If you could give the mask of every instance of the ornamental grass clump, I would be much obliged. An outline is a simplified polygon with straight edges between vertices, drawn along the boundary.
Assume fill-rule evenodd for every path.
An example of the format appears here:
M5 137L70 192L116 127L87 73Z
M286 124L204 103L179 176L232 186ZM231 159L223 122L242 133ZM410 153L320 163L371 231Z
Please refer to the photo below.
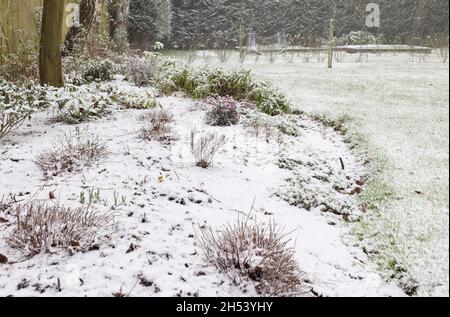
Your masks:
M239 219L236 223L229 223L215 233L210 229L203 229L196 235L206 260L231 279L237 285L250 281L254 282L257 293L262 296L284 296L298 294L302 292L301 288L304 283L305 275L299 268L296 259L294 249L288 245L292 242L275 223L264 224L256 221L252 223L248 220Z

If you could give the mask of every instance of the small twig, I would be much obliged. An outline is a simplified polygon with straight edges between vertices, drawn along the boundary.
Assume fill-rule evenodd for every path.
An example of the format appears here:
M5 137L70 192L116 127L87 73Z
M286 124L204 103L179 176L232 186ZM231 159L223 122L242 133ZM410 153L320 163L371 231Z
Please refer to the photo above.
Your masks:
M173 170L175 175L179 181L181 180L177 172L173 162L170 157L168 158L170 163L171 163L172 167Z
M136 283L134 285L127 295L126 296L126 297L130 297L131 293L133 292L139 282L139 279L137 279Z
M345 166L344 162L342 158L339 158L341 165L342 170L345 170Z

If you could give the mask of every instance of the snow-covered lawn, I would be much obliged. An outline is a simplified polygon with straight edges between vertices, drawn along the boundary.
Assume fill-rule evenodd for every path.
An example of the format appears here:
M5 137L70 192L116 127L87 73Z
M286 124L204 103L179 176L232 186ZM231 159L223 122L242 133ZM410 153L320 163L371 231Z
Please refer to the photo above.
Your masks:
M173 113L175 121L172 125L177 139L168 145L138 139L141 114L152 110L115 111L108 117L74 126L51 122L47 113L34 115L31 122L0 142L0 196L16 195L16 199L25 201L31 198L47 199L51 191L62 206L80 206L81 193L95 192L94 208L103 211L114 211L116 227L107 241L91 251L70 253L62 250L51 254L39 254L30 259L0 240L0 253L8 258L8 264L0 264L0 295L29 296L110 296L114 294L136 296L247 296L256 294L251 281L237 286L205 261L195 236L200 227L216 230L228 222L234 222L250 212L250 217L266 223L273 221L291 235L298 265L307 274L304 289L308 296L403 296L403 292L392 283L385 283L373 269L362 249L356 246L356 238L351 235L342 215L326 212L322 206L308 210L290 205L284 195L289 192L289 178L310 177L311 183L308 194L333 201L339 207L342 201L347 218L360 214L356 197L348 193L357 188L365 172L364 161L350 151L340 135L332 129L324 127L304 116L289 116L298 128L298 136L254 132L251 126L211 127L205 124L205 109L200 103L174 96L159 98L162 107ZM95 135L106 142L110 155L90 168L47 178L33 160L64 134ZM227 137L226 143L216 156L213 166L208 169L196 167L190 148L190 133L195 128L198 132L214 131ZM13 228L14 216L0 213L1 236L6 236ZM119 80L113 83L119 89L145 93L145 89L131 87ZM280 168L280 158L299 163L298 169ZM332 188L336 183L344 188ZM340 159L345 163L344 171Z
M335 63L332 70L326 69L326 64L317 62L314 56L308 64L302 57L295 57L294 63L289 63L280 55L275 64L269 64L267 57L260 57L256 63L253 56L249 56L243 67L251 69L259 77L270 80L287 94L294 102L298 108L311 113L324 113L334 118L347 113L353 118L349 131L368 148L370 156L376 159L381 170L369 195L382 197L386 191L393 194L380 207L380 213L367 215L363 230L366 238L364 244L376 245L374 260L380 264L387 277L392 274L392 267L403 279L419 286L418 295L448 295L449 275L449 79L449 63L442 63L435 52L422 63L419 55L399 54L368 55L368 62L358 63L359 54L345 55L342 63ZM230 60L225 67L241 67ZM200 56L196 63L204 63ZM407 273L401 272L405 268Z

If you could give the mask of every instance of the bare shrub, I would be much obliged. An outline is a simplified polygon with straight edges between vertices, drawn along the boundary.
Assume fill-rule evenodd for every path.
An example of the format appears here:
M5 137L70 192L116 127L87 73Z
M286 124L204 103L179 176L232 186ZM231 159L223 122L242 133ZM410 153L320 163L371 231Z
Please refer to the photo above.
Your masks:
M218 58L221 64L222 63L226 63L229 59L231 56L233 52L232 50L224 49L217 49L216 52Z
M146 114L140 117L141 120L145 121L145 124L140 128L139 133L140 138L149 141L157 141L163 144L170 144L175 138L172 127L170 125L174 120L173 115L168 111L164 109L157 109Z
M186 60L188 64L190 64L194 63L198 56L197 53L197 51L193 49L189 49L187 53L186 54Z
M226 143L226 138L223 134L219 136L217 133L206 133L199 136L197 132L194 129L191 133L191 151L194 157L197 166L207 169L206 168L210 167L213 162L215 156L219 149Z
M8 56L2 58L6 59L0 64L0 76L6 80L13 82L18 82L37 81L39 77L39 72L35 55L31 55L32 59L28 61L24 61L19 58L19 56L12 54Z
M346 52L341 50L334 50L334 57L337 63L342 63L344 61Z
M36 164L44 171L53 176L59 175L64 172L71 172L79 169L84 166L90 166L109 155L108 149L105 143L95 136L82 136L78 130L76 135L66 134L55 143L52 148L42 153L36 160Z
M152 79L154 79L156 73L155 69L155 65L149 60L145 58L133 57L129 57L125 62L125 74L138 86L147 86L151 84Z
M369 62L369 54L368 52L360 51L362 52L357 53L356 58L356 63L360 63Z
M317 61L319 63L324 63L326 58L326 54L325 54L319 49L313 53L316 55Z
M435 49L437 55L444 64L448 61L449 51L449 40L448 35L444 34L438 34L434 39L432 45Z
M68 207L61 206L53 201L32 201L23 205L18 204L13 207L12 213L15 217L15 228L5 238L6 243L12 248L17 249L29 256L33 256L42 252L51 252L56 249L69 249L81 251L86 251L90 249L95 245L98 246L112 228L114 223L112 214L99 212L89 207L84 207L72 209Z
M290 64L294 63L296 55L297 54L293 51L288 51L283 54L283 55L285 59L286 62Z
M441 59L442 63L447 63L449 55L449 48L448 46L438 47L438 57Z
M140 116L140 120L151 123L161 122L170 123L174 122L174 117L172 113L166 109L160 108L161 109L156 109Z
M294 250L288 246L291 241L273 222L267 225L257 222L250 224L248 220L239 219L237 223L225 225L216 235L212 230L202 229L197 237L206 259L229 277L232 281L238 285L247 280L256 282L255 290L262 296L276 296L291 295L299 292L305 276L300 270L294 256Z
M303 63L310 63L312 56L313 55L311 51L309 50L305 50L302 54L302 59Z
M278 52L272 50L272 48L269 48L269 50L267 54L267 56L269 64L275 64L277 60L278 56Z
M140 128L139 133L140 138L149 141L157 141L165 145L170 144L173 140L172 134L173 130L169 125L163 122L157 122L159 123L149 124L145 125Z
M213 59L213 55L209 50L205 49L202 52L203 59L205 63L206 64L210 64Z

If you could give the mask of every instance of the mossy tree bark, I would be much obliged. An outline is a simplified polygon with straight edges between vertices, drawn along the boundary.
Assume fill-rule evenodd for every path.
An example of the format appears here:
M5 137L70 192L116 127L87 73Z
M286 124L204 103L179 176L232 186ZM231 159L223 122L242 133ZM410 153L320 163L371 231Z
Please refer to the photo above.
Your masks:
M130 7L130 0L113 0L111 4L112 8L112 14L110 14L112 18L111 29L111 35L114 45L115 50L122 53L127 51L129 46L128 35L128 26Z
M41 33L39 59L39 63L40 81L42 85L48 85L57 87L61 87L64 85L62 72L61 49L62 26L65 6L65 1L59 0L44 0Z
M66 36L65 41L65 48L64 53L68 54L74 51L75 47L78 45L81 51L87 50L89 52L95 41L101 9L102 1L100 0L81 0L79 8L79 19L80 17L79 25L75 25L70 28Z

